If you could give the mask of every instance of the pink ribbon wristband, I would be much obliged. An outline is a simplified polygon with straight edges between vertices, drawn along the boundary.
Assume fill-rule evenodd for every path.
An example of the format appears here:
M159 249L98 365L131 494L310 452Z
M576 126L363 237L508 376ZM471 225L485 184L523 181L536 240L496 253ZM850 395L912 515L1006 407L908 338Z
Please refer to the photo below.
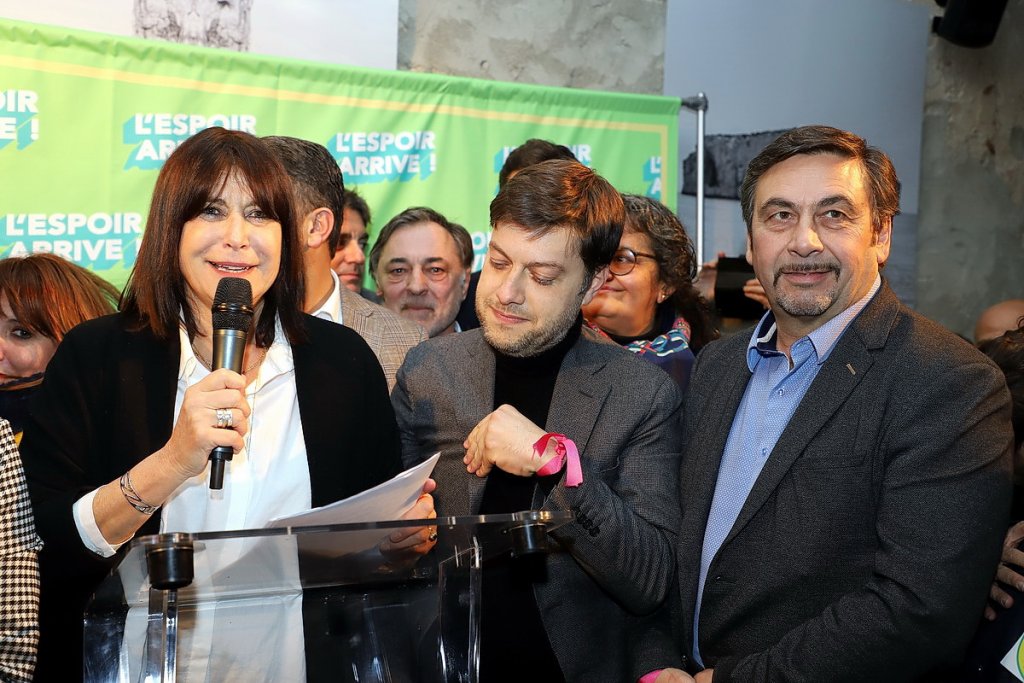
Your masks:
M567 469L565 485L569 487L578 487L583 481L582 470L578 451L574 442L563 434L553 433L547 433L534 443L533 448L535 457L542 458L551 439L556 441L556 451L555 456L535 472L539 476L545 476L557 473L562 470L563 466Z

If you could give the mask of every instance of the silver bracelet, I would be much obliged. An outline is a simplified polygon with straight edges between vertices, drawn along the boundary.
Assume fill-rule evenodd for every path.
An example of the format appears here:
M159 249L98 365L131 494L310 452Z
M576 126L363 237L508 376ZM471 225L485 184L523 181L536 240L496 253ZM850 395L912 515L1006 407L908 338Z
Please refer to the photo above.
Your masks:
M125 499L134 509L143 514L147 515L151 515L161 506L157 505L155 506L147 503L141 498L133 486L130 477L129 472L125 472L120 479L119 483L121 492Z

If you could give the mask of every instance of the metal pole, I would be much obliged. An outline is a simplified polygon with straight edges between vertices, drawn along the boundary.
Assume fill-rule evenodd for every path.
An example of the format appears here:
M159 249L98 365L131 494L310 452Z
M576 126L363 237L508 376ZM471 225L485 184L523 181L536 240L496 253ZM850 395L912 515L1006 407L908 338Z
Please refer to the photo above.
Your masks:
M708 107L708 100L704 92L699 92L696 96L682 99L682 106L697 112L697 159L696 226L695 231L698 268L702 267L705 261L704 250L705 235L704 216L704 199L705 189L704 174L705 114Z

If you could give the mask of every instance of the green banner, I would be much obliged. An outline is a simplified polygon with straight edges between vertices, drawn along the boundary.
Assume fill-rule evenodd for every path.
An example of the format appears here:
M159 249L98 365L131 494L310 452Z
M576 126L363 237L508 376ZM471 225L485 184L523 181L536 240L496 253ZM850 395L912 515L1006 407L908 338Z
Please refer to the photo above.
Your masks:
M199 130L217 125L261 135L290 135L323 143L337 159L348 186L357 188L373 209L375 229L408 206L427 205L463 225L473 234L478 268L487 245L489 203L497 189L497 174L508 152L531 136L562 143L622 191L650 195L675 208L677 176L678 99L543 87L425 74L345 67L126 38L0 19L0 257L49 250L91 268L121 286L133 264L155 178L163 162L181 141Z

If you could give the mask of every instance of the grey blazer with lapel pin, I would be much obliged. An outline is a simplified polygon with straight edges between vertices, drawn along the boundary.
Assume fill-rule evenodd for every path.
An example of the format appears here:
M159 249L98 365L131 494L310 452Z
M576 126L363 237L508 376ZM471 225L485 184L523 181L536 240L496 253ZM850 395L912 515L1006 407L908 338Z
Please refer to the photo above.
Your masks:
M1007 527L1012 442L1009 396L999 370L969 344L900 304L886 283L838 341L774 448L731 530L710 565L699 614L700 651L705 665L714 668L716 681L912 681L959 658L979 619ZM681 471L683 518L678 541L679 585L682 610L676 623L679 648L689 655L703 538L724 446L750 374L745 358L749 332L708 346L698 359L687 398L686 431L688 439Z
M350 327L363 337L382 366L390 392L394 386L396 373L403 361L408 350L427 338L424 330L418 325L397 315L388 309L376 304L349 290L339 283L343 325Z

